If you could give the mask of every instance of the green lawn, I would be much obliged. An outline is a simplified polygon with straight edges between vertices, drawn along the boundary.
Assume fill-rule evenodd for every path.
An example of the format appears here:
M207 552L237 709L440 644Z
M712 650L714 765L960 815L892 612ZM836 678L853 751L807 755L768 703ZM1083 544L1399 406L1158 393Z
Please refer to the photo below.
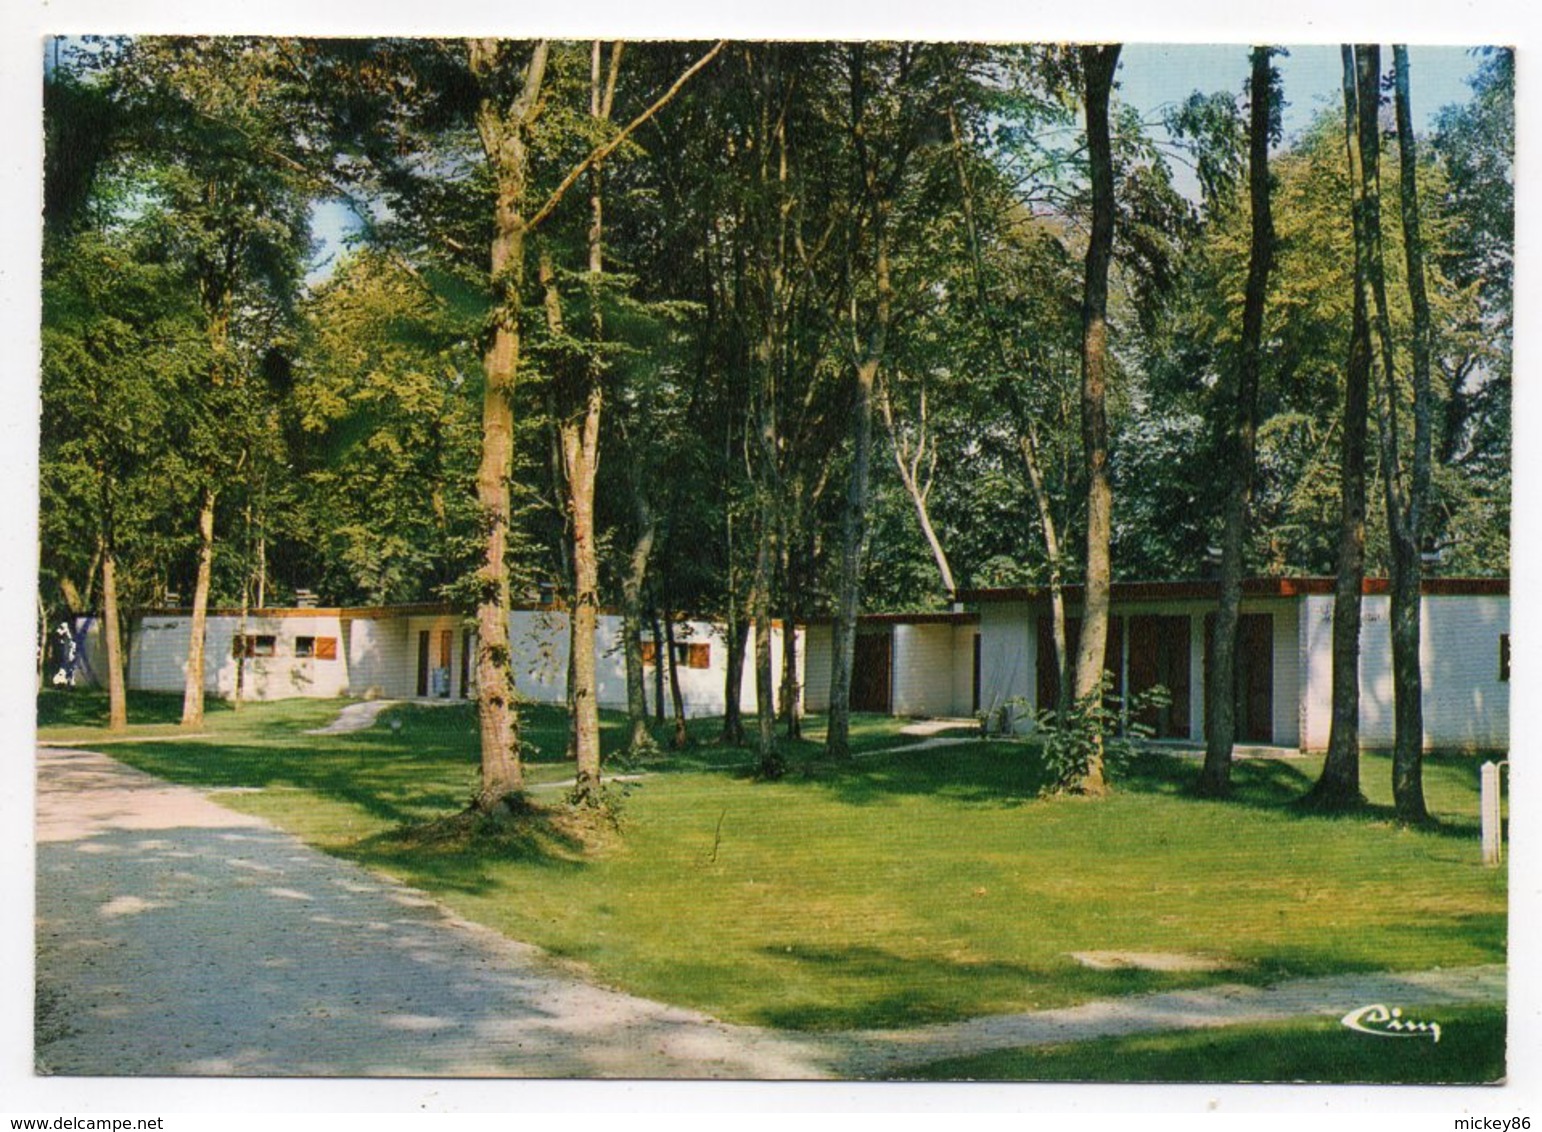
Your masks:
M1082 1082L1302 1082L1348 1084L1492 1084L1505 1076L1506 1018L1502 1005L1468 1007L1432 1007L1417 1011L1417 1017L1441 1023L1441 1042L1410 1038L1387 1038L1351 1032L1332 1018L1310 1018L1278 1023L1182 1031L1029 1048L937 1062L894 1076L900 1080L1053 1081Z
M1479 865L1475 759L1432 757L1425 772L1429 805L1446 823L1437 831L1402 830L1388 820L1389 760L1367 755L1363 777L1378 809L1354 818L1301 817L1287 806L1314 779L1319 764L1310 759L1239 763L1235 802L1201 803L1184 794L1196 764L1164 753L1142 756L1107 802L1041 797L1030 746L997 742L876 756L837 770L818 764L817 727L790 754L795 771L779 783L757 783L740 770L750 754L703 745L646 763L652 775L628 790L621 835L586 853L560 834L487 843L402 837L399 828L459 809L476 784L475 732L468 707L390 709L385 725L352 736L302 736L336 712L337 703L291 701L210 716L218 735L178 742L148 741L111 748L115 757L180 783L260 789L223 796L225 804L267 817L319 846L427 889L460 914L587 965L600 981L735 1021L808 1029L907 1025L1237 979L1260 982L1295 975L1504 962L1506 876ZM1109 949L1183 951L1237 962L1227 974L1088 970L1067 953ZM536 783L565 778L563 713L541 707L524 713L525 734L536 746L529 777ZM897 720L859 718L855 745L869 752L896 742ZM619 744L624 719L604 717L607 750Z

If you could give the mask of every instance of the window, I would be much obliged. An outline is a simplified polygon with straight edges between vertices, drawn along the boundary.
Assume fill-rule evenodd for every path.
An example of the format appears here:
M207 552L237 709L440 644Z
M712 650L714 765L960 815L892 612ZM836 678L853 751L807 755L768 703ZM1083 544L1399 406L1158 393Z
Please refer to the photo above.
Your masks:
M237 635L232 642L232 656L239 658L272 657L276 652L276 637L272 635Z
M675 666L696 669L706 669L710 667L710 642L674 642L673 647L673 657ZM655 641L644 639L641 643L641 659L644 664L651 665L657 663L658 651Z
M703 642L698 643L688 642L675 642L674 647L674 661L677 666L695 669L707 669L710 665L710 644Z
M296 636L294 654L298 658L312 658L322 660L337 660L337 638L330 637Z
M1499 681L1508 683L1510 679L1510 634L1501 634L1499 640Z

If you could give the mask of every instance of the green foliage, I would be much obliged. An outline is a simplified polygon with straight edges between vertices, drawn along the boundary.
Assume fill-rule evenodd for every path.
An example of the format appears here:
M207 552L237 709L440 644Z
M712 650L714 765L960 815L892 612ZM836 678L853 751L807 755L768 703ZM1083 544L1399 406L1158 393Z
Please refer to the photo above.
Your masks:
M1138 741L1153 736L1154 730L1138 719L1147 711L1167 706L1172 701L1168 690L1159 685L1127 697L1112 696L1113 676L1105 670L1098 688L1087 695L1068 703L1063 716L1052 709L1039 710L1035 718L1037 745L1036 757L1043 766L1046 793L1074 792L1078 783L1084 780L1093 757L1101 751L1105 778L1117 778L1138 754Z

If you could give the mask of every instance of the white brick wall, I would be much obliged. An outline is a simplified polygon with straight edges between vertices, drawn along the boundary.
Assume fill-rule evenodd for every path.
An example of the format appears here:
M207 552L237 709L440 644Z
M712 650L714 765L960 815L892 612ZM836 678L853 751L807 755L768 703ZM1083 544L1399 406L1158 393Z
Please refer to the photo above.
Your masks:
M247 658L243 678L243 697L254 701L300 696L333 697L348 692L349 673L341 626L337 614L319 614L315 616L247 617L244 630L249 636L275 636L275 656ZM141 690L181 692L185 685L191 629L191 616L168 614L142 617L129 643L128 687ZM207 618L203 680L206 692L227 697L235 695L238 661L231 648L242 620L237 616L217 615ZM338 638L338 655L334 661L295 656L295 639L301 636Z
M981 639L981 674L980 711L993 713L1010 699L1020 697L1027 701L1027 707L1020 710L1019 715L1031 716L1036 686L1036 623L1026 602L982 603L979 628Z
M833 626L828 623L810 625L805 631L805 660L804 697L806 710L814 712L828 712L833 648Z
M959 717L968 717L973 710L972 705L974 678L974 643L979 634L978 626L974 624L959 624L951 627L953 643L952 704L949 714Z
M923 716L948 716L954 712L954 627L950 624L894 624L892 680L892 711L894 715Z
M1504 595L1425 596L1421 621L1421 659L1425 747L1464 749L1505 749L1509 741L1509 687L1499 680L1499 636L1509 632L1509 600ZM1386 748L1394 741L1393 696L1388 596L1366 596L1362 603L1360 678L1361 682L1360 740L1363 747ZM1315 595L1306 599L1303 623L1308 668L1305 682L1303 747L1314 750L1327 748L1331 719L1331 685L1332 595Z

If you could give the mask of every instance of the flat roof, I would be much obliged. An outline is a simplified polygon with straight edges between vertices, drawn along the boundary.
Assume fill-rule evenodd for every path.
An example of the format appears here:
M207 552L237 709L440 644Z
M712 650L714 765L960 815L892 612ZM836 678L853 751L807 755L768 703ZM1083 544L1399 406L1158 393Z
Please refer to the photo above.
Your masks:
M977 624L980 618L977 613L965 611L936 611L932 612L896 612L860 614L857 620L859 626L906 624ZM836 619L833 615L818 615L803 619L804 625L833 625Z
M1121 602L1200 600L1219 600L1220 588L1219 580L1116 582L1111 585L1110 601ZM1243 596L1251 598L1289 598L1311 595L1333 594L1336 580L1331 577L1266 577L1244 579ZM1421 594L1436 596L1489 595L1508 596L1509 578L1477 578L1433 577L1422 579ZM957 592L957 600L983 603L1039 600L1050 596L1049 587L968 588ZM1390 591L1387 578L1366 577L1361 590L1365 595L1384 595ZM1063 587L1066 600L1080 602L1084 597L1085 587L1079 584Z

